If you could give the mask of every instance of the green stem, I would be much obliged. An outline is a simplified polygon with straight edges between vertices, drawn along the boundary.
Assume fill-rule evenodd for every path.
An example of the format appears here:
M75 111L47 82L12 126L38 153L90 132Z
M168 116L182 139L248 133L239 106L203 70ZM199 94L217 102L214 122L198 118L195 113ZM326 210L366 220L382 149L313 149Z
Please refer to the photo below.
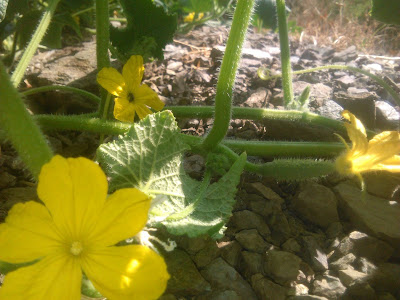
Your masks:
M290 50L288 34L287 25L285 0L276 0L277 15L278 19L279 35L281 55L282 81L284 97L285 107L287 107L290 103L294 101L293 89L292 84L292 70L290 60Z
M38 93L46 92L50 91L59 90L75 93L88 98L94 102L99 103L101 99L97 96L91 93L84 90L68 86L56 85L48 85L50 86L45 86L34 88L21 92L21 95L26 96Z
M39 44L44 36L56 9L57 5L60 0L50 0L45 12L44 13L26 49L13 74L12 73L11 81L14 86L18 87L24 75L25 71L29 64Z
M109 8L108 4L109 0L96 0L96 40L97 70L98 72L105 67L110 67L110 62L108 53L109 45ZM106 99L108 94L106 90L100 87L101 101L99 106L99 110L100 116L104 114Z
M215 102L215 117L214 124L210 132L205 139L203 145L205 149L210 150L217 146L220 141L224 138L229 126L231 114L231 103L235 79L237 70L241 55L242 47L246 34L255 0L238 0L234 15L230 32L225 52L220 71L217 87Z
M379 77L367 71L354 67L342 65L324 65L326 66L321 66L303 70L294 71L293 74L297 75L321 70L330 69L336 69L352 71L358 73L362 74L369 77L374 80L386 90L400 106L400 95L389 85L385 81ZM264 69L260 68L258 72L259 77L264 80L268 80L276 78L282 77L282 74L270 75L264 75Z
M6 136L11 142L25 164L36 179L37 179L42 166L50 160L53 154L45 138L27 110L18 92L10 80L3 65L0 61L0 126L4 131Z

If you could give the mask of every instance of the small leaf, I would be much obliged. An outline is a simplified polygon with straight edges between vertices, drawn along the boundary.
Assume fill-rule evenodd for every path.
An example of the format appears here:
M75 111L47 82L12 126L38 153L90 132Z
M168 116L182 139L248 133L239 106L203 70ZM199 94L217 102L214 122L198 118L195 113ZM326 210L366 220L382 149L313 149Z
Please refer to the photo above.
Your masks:
M162 51L166 44L172 41L173 35L177 27L177 23L176 16L168 15L162 7L157 7L152 0L137 0L133 1L127 0L120 0L123 11L127 19L127 27L120 29L111 27L110 32L110 39L114 47L118 50L119 54L127 58L134 54L141 55L146 59L153 57L162 59L163 55ZM147 43L151 42L151 47L139 45L143 42Z

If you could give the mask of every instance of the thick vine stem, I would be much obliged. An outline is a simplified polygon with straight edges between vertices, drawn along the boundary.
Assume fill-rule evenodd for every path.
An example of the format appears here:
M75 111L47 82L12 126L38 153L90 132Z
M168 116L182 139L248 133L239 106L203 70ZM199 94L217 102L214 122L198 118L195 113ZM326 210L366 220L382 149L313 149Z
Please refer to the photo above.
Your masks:
M109 0L95 0L96 10L96 45L97 67L98 72L105 67L110 67L110 62L108 53L109 45L109 25L110 27L109 18ZM108 112L104 112L108 92L102 88L100 88L101 97L101 101L99 106L99 110L100 116Z
M278 19L279 36L281 55L282 81L283 90L284 96L285 107L287 107L290 103L294 101L294 97L292 83L292 71L290 59L290 50L288 32L287 28L286 11L285 0L276 0L277 15Z
M40 21L38 26L35 31L23 55L11 77L11 81L15 87L18 87L24 75L25 71L29 64L39 44L44 36L56 9L57 5L60 0L50 0L48 5Z
M21 95L26 96L38 93L46 92L51 91L58 91L58 90L70 92L86 97L96 103L100 103L100 98L97 96L91 93L81 89L68 86L58 85L49 85L47 86L43 86L35 88L32 88L25 91L21 92Z
M4 131L5 135L11 142L18 153L22 160L36 179L37 179L42 166L50 160L53 154L45 138L27 110L18 92L11 82L4 66L0 61L0 126Z
M246 34L248 26L254 5L255 0L238 0L237 3L227 44L219 75L215 100L215 117L214 124L210 132L205 139L203 143L203 147L208 150L214 149L225 136L229 126L231 116L231 112L233 89L237 70L241 55L242 47Z

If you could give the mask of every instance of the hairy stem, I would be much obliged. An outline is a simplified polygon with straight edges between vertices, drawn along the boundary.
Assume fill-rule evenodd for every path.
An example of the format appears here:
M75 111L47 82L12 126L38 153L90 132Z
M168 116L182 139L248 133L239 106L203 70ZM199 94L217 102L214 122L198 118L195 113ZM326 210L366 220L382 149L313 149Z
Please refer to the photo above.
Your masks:
M214 124L210 132L205 139L203 143L203 147L208 150L210 150L217 146L220 141L224 138L229 126L231 115L232 97L234 84L237 70L241 55L242 47L246 34L255 0L238 0L234 15L230 32L224 56L222 63L218 81L215 102L215 117Z
M34 94L39 93L58 90L70 92L86 97L94 102L99 103L101 99L97 96L91 93L84 90L68 86L56 85L48 85L50 86L45 86L34 88L21 92L21 95L26 96Z
M12 84L16 87L19 85L24 75L25 71L29 64L39 44L44 36L56 9L57 5L60 0L50 0L45 12L44 13L27 47L24 52L24 53L15 70L12 75L11 80Z
M4 131L5 136L10 140L19 155L34 177L37 179L42 166L50 160L53 154L45 138L27 110L18 92L10 80L3 65L0 61L0 126Z

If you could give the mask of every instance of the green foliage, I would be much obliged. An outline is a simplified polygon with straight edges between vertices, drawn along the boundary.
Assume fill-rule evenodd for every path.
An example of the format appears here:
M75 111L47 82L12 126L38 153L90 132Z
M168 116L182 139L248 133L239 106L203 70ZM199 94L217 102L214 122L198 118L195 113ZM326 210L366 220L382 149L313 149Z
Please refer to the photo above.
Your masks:
M398 0L372 0L372 5L371 16L376 19L384 23L399 25L400 25L400 1Z
M179 0L179 3L182 9L187 12L196 12L194 13L208 12L212 11L212 10L214 6L214 1L212 0Z
M120 29L111 27L110 34L110 39L112 44L117 50L119 55L126 59L133 55L141 55L146 59L153 57L162 59L163 55L162 51L166 44L172 41L173 35L177 27L177 21L175 16L167 14L162 7L157 7L152 0L138 0L134 1L126 0L120 0L120 2L127 20L127 27Z
M209 234L215 237L220 237L225 223L230 215L235 201L234 196L246 159L246 154L242 155L225 175L216 183L209 185L209 179L199 182L191 178L184 172L182 160L183 154L189 147L181 141L179 129L171 112L164 111L149 116L133 126L127 134L110 143L101 145L97 152L98 160L111 180L110 185L111 191L122 188L135 187L148 194L155 196L155 207L151 210L149 222L152 226L165 225L169 232L179 235L186 234L192 237L204 234Z
M8 2L8 0L0 0L0 23L5 18Z

